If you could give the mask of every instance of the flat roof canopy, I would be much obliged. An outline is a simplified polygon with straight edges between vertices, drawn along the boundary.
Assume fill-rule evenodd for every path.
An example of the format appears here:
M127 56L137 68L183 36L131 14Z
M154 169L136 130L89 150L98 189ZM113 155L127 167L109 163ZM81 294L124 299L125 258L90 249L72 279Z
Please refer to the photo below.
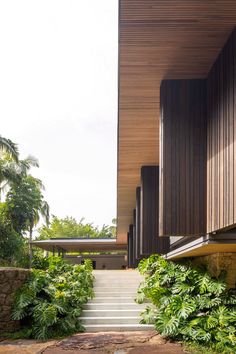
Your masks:
M115 239L104 239L68 238L53 238L55 239L41 240L32 242L32 245L43 249L44 250L54 252L52 251L62 250L68 252L85 252L120 251L126 251L127 247L126 245L117 244Z
M135 188L140 185L140 169L142 165L159 165L159 90L162 79L171 79L202 78L206 76L220 51L236 24L236 0L230 0L142 0L120 0L119 41L119 117L118 140L118 168L117 213L118 226L117 243L126 243L129 224L132 223L133 210L135 206Z

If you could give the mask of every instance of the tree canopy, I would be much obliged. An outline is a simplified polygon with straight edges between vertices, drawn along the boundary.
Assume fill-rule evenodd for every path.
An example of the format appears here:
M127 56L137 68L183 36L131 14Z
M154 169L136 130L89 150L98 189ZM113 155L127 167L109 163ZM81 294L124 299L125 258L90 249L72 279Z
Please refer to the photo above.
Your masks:
M43 225L39 230L39 235L37 239L62 238L88 238L86 237L95 238L114 238L116 235L116 224L115 226L116 221L114 218L112 221L113 225L109 226L105 225L100 229L92 223L86 223L84 217L78 221L72 217L60 218L53 216L52 220L49 226Z
M4 191L4 201L0 202L0 264L13 264L27 265L27 238L29 241L29 255L32 254L30 241L32 240L33 227L36 226L42 215L47 222L49 218L49 207L42 194L43 186L42 181L29 174L31 166L39 167L38 161L32 155L23 160L19 160L19 153L17 145L10 140L0 136L0 196ZM25 259L23 263L21 261Z

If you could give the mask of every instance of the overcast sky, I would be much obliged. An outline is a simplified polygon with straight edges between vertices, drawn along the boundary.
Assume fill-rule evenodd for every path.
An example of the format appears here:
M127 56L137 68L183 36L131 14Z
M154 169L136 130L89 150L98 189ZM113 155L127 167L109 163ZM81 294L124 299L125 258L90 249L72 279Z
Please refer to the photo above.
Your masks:
M118 0L113 0L0 0L0 134L18 143L22 159L30 153L39 159L40 167L34 174L42 179L46 188L45 197L51 207L51 213L61 217L72 216L78 219L84 217L97 225L110 224L112 218L116 216L116 174L117 94Z

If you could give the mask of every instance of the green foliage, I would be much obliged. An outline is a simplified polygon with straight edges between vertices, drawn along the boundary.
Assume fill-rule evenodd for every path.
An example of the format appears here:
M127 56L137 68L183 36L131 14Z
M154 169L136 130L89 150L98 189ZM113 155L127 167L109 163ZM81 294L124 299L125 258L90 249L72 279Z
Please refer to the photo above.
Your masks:
M6 202L7 212L14 228L18 232L29 231L39 220L39 216L40 214L44 215L46 209L46 218L48 218L48 208L45 202L41 191L42 187L42 182L35 178L30 175L22 178L18 183L13 186L7 194L6 198Z
M14 229L9 219L7 218L5 204L0 202L0 265L11 265L13 266L21 262L22 258L24 258L24 254L26 242L24 238L18 233Z
M47 221L49 217L49 209L48 205L45 201L41 192L43 186L41 181L28 174L31 167L39 167L38 162L32 155L23 160L19 160L19 154L17 145L10 140L0 136L0 197L4 194L4 203L0 203L0 265L7 265L28 266L31 259L32 251L32 247L27 247L26 238L26 232L29 232L29 241L32 237L33 228L38 222L41 215ZM30 259L29 256L29 248L30 250Z
M153 255L146 259L142 260L139 264L139 270L145 277L145 281L140 285L136 302L140 302L150 299L154 307L149 307L143 312L142 319L142 323L154 323L156 328L159 333L174 339L195 343L198 345L205 345L212 348L217 352L228 353L232 353L236 352L236 296L232 290L227 290L226 285L222 277L218 279L213 278L205 269L195 269L188 265L175 263L168 261L157 255Z
M32 268L44 270L48 269L51 261L52 263L52 258L50 257L42 257L44 256L34 254L33 257L32 264ZM51 256L54 257L55 259L55 256Z
M83 331L83 327L79 318L82 310L82 306L88 301L88 299L93 297L93 279L91 262L86 260L84 265L72 265L66 264L62 259L54 257L50 260L48 270L33 269L29 279L16 294L15 304L12 316L14 320L21 320L24 329L23 333L26 333L27 337L39 339L43 340L51 337L68 335L78 331Z
M102 229L100 230L91 223L85 223L83 217L78 223L75 218L69 217L63 218L61 219L55 216L53 216L50 226L44 226L39 229L39 237L36 239L60 238L74 238L72 237L84 238L88 237L93 238L111 238L115 237L116 228L114 225L112 226L103 225Z
M17 145L14 143L9 139L5 138L1 136L0 137L0 157L4 154L6 153L10 155L16 162L18 161L19 153Z

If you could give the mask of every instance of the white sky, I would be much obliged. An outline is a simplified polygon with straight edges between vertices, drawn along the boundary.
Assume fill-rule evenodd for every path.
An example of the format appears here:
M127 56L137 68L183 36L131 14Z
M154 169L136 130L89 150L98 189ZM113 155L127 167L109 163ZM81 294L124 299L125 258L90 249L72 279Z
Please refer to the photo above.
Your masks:
M68 215L79 219L83 217L96 225L109 224L116 215L116 160L117 94L118 0L0 0L0 134L18 143L22 159L30 153L39 159L40 168L32 174L42 179L46 188L45 197L51 207L51 213L61 217Z

